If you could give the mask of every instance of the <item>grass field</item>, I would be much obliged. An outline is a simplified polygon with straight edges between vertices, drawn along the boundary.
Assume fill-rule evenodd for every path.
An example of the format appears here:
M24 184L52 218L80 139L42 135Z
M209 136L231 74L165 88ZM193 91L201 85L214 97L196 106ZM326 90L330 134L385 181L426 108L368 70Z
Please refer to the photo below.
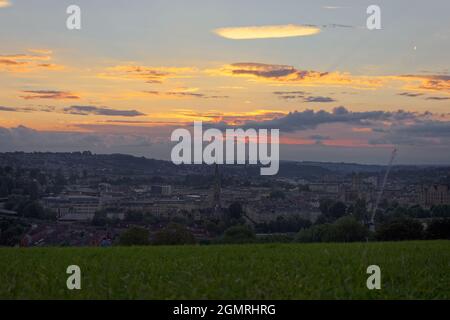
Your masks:
M0 299L7 299L450 299L450 241L424 241L419 242L335 244L283 244L169 247L97 248L32 248L28 249L0 248ZM66 286L66 267L74 264L80 266L82 274L82 289L78 291L69 291ZM367 268L371 264L379 265L382 273L382 290L369 291L366 286Z

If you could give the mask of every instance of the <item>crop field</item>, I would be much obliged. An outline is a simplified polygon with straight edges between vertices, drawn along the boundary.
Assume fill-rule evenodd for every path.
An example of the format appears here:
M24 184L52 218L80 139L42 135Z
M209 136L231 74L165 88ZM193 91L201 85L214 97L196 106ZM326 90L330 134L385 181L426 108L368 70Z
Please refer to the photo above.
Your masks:
M244 299L450 299L450 241L418 241L416 242L334 244L269 244L247 245L156 247L69 248L0 248L0 299ZM81 290L67 290L66 281L69 276L66 272L68 265L78 265L81 270ZM381 290L367 290L366 281L369 276L366 272L369 265L378 265L381 269Z

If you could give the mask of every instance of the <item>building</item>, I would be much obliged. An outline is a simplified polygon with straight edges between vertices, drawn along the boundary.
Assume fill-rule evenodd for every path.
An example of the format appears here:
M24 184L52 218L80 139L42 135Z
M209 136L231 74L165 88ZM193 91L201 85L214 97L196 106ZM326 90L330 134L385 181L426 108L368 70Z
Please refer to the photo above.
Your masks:
M309 186L309 190L312 192L318 193L329 194L338 194L340 191L340 185L337 183L311 183L307 186Z
M153 194L166 196L170 196L172 193L172 187L169 185L154 185L152 186L151 187L150 192Z
M419 201L422 205L426 206L441 205L450 205L450 189L448 185L433 185L429 186L422 186L419 192Z
M42 199L43 205L46 208L56 212L57 218L60 220L81 221L88 220L92 220L94 216L96 211L100 210L100 200L98 197L88 196L60 196L58 197L48 197Z

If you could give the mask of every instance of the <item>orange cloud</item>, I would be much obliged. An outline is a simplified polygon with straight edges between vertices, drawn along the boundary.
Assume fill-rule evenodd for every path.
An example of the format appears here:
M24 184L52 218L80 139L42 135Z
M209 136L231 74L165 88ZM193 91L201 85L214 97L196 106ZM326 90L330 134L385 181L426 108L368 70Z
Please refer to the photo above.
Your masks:
M52 50L44 49L28 49L28 51L34 53L38 54L51 56L53 52Z
M276 110L267 110L263 109L246 112L237 113L235 112L226 113L217 111L201 112L197 112L192 110L188 110L178 109L176 112L176 117L184 119L187 121L194 121L192 120L200 121L218 123L225 123L228 125L242 125L250 121L267 121L276 118L284 116L288 113Z
M361 89L375 89L383 87L389 84L400 89L405 90L437 91L445 93L450 93L450 76L446 75L387 75L375 76L353 75L347 72L323 72L312 70L303 70L287 65L269 64L248 62L225 65L218 69L206 70L210 75L223 76L246 77L258 81L271 82L269 83L292 85L299 84L307 86L343 86Z
M388 79L384 77L354 76L348 73L336 72L322 72L311 70L301 70L289 65L278 65L258 63L233 63L235 64L226 65L217 70L209 70L208 72L213 75L222 75L229 76L248 77L267 82L291 84L299 84L312 86L327 85L345 86L359 88L377 88L383 86Z
M194 68L184 67L152 67L132 65L119 65L105 69L105 72L98 74L98 77L103 79L122 80L141 80L147 83L161 83L166 80L172 78L179 78L188 77L188 75L196 70Z
M252 39L280 38L291 37L308 36L320 33L320 28L313 26L298 25L292 24L286 25L278 25L258 26L236 27L223 28L215 29L214 33L222 37L235 40Z
M446 93L450 93L450 76L446 75L402 75L403 76L394 77L399 80L406 81L409 83L404 89L413 90L434 91L438 91Z
M372 128L364 127L355 127L351 129L353 130L351 131L356 132L369 133L373 131L373 129Z
M59 65L49 62L52 58L52 51L48 50L36 49L29 49L30 54L22 54L4 55L0 55L0 71L15 73L23 73L39 71L44 70L60 70L64 69L64 66Z
M39 99L52 99L59 100L76 99L80 99L80 97L71 92L64 91L46 90L27 90L22 92L27 94L20 97L24 99L26 100Z
M176 98L191 98L212 99L225 99L230 97L226 95L210 95L199 92L199 88L176 88L170 91L143 91L148 95L157 97L162 98L169 98L167 99Z
M288 136L282 135L280 138L280 144L289 145L320 145L324 146L345 147L374 147L365 139L360 139L356 138L350 139L338 138L330 139L332 138L320 139L315 139L315 136L310 137L306 137Z

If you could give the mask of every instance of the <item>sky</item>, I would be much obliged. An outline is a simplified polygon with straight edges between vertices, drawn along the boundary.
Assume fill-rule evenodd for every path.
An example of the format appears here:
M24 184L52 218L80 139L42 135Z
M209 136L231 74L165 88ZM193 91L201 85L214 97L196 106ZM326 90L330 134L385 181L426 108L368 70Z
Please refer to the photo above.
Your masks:
M193 121L202 121L213 127L280 128L281 160L386 163L393 149L398 148L398 162L406 164L450 164L450 2L446 0L415 1L411 0L368 1L232 0L155 0L149 1L65 0L0 0L0 151L69 151L90 150L97 153L126 153L160 159L170 159L170 134L176 128L192 126ZM381 10L381 30L369 30L366 25L368 5L377 4ZM74 4L81 8L81 30L69 30L66 26L67 8Z

